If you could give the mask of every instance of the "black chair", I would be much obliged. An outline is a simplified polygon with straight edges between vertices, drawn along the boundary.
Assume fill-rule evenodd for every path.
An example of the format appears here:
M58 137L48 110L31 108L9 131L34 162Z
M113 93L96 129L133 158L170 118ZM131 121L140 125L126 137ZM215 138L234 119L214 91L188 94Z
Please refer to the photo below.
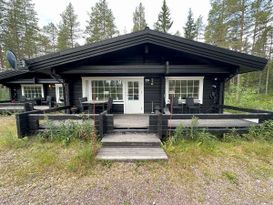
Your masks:
M111 97L108 99L107 108L107 113L112 113L112 109L113 99Z
M178 97L174 97L170 99L170 103L169 107L170 105L169 111L170 109L171 113L174 113L175 109L176 111L177 109L182 111L182 106L184 105L180 104L179 103L179 98Z
M87 101L87 97L82 97L84 98L79 98L79 111L80 113L85 111L88 110L89 106L88 108L88 105L85 105L82 103Z
M27 101L26 97L25 96L21 96L20 101L21 102L23 103Z
M47 105L51 108L53 104L52 101L52 96L47 96L45 101L41 101L41 105Z
M200 113L200 104L198 103L194 103L194 99L192 97L188 97L187 99L186 97L186 106L190 114L191 113L193 112L191 111L197 111L197 113Z

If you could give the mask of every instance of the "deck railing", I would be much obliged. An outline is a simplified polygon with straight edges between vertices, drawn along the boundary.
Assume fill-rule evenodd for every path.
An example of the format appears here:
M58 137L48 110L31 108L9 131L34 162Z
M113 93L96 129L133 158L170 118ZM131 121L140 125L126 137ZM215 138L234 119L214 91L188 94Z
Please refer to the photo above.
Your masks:
M225 109L240 111L245 113L215 113L181 114L163 114L159 112L156 114L149 114L149 131L157 134L161 138L168 135L169 131L173 131L177 128L170 122L177 120L190 120L194 118L205 120L215 120L215 122L218 120L228 120L232 119L237 120L256 120L258 125L259 124L267 120L273 120L273 112L269 111L251 109L235 107L231 106L223 106L224 110ZM207 131L218 132L222 132L222 133L230 131L232 127L228 127L228 125L223 124L223 127L217 127L212 124L210 127L206 127ZM249 127L241 127L237 126L237 131L242 132L248 130Z

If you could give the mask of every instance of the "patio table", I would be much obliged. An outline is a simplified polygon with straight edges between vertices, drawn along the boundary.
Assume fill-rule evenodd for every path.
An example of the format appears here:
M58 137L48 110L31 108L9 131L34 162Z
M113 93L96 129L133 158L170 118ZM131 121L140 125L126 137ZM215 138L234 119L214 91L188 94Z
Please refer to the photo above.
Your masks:
M82 102L83 105L87 105L88 107L89 112L91 113L92 111L93 106L98 106L102 107L103 110L105 110L105 108L108 102L108 100L90 100L92 101L88 101Z

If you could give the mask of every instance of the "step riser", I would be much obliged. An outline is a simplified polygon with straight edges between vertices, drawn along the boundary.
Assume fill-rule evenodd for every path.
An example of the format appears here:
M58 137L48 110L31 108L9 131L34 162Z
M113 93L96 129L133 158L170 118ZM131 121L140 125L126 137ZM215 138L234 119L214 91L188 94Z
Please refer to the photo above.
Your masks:
M149 133L151 132L147 129L115 129L111 132L109 133L124 133L122 134L131 133L140 133L138 132L145 133Z
M102 146L117 147L160 147L161 143L153 143L141 142L143 143L139 142L104 142L103 141Z

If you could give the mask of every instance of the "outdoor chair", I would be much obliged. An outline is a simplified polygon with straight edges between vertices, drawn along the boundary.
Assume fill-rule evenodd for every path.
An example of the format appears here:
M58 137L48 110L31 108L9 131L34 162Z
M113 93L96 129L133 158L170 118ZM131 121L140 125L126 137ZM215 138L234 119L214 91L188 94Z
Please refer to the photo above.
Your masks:
M170 99L170 109L168 109L172 112L170 113L174 113L174 112L177 108L178 110L181 109L182 111L182 106L184 105L180 104L179 105L179 101L178 97L174 97Z
M113 99L111 97L108 99L107 108L107 113L112 113L112 109Z
M87 101L87 97L82 97L84 98L79 98L79 112L81 113L85 111L88 111L89 108L88 105L85 105L82 103Z
M41 105L48 105L49 107L50 108L51 108L53 104L52 101L52 97L51 96L47 96L45 101L41 101Z
M25 96L21 96L20 101L21 102L23 103L27 101L26 97Z
M188 98L186 98L186 106L189 112L190 113L194 113L191 111L196 111L196 113L200 113L200 104L198 103L194 103L194 99L190 97Z

